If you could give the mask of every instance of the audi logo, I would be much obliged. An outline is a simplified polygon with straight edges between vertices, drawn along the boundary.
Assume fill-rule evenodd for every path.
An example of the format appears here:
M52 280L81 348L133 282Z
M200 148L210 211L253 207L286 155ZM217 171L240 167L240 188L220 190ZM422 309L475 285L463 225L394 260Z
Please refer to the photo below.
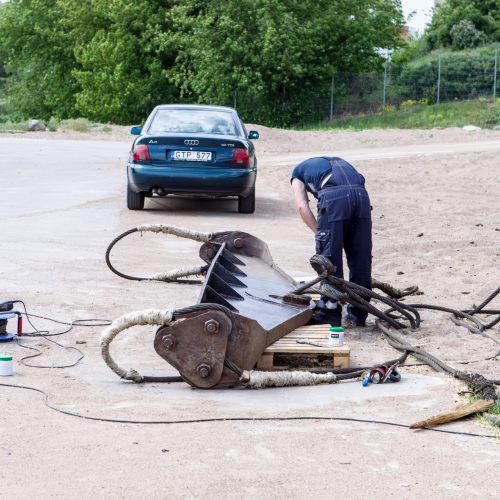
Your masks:
M188 146L194 146L199 145L199 141L197 140L184 140L184 144Z

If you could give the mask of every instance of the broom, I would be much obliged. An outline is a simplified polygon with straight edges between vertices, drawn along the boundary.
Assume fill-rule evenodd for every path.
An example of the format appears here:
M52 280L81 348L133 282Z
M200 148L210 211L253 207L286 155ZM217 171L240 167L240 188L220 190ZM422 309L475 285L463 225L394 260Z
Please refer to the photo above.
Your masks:
M439 425L476 413L485 411L495 405L495 401L491 400L478 400L473 402L459 405L455 409L445 413L440 414L425 420L417 422L409 426L412 429L419 429Z

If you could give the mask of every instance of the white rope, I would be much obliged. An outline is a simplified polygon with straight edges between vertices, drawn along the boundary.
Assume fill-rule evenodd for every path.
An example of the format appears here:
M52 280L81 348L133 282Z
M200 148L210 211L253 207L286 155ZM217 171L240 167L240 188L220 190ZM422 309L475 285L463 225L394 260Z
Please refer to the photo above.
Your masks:
M206 242L210 241L214 235L211 233L205 233L196 231L186 228L162 224L143 224L138 226L137 225L137 230L142 233L143 232L151 232L156 233L171 234L175 236L190 239L197 241Z
M161 326L171 324L174 310L173 308L163 310L153 309L149 309L142 311L137 311L126 314L116 319L102 332L100 343L102 357L110 369L116 373L120 377L127 380L132 380L138 383L143 382L144 378L140 373L133 369L126 370L117 365L111 356L109 349L111 343L119 333L133 326L146 325L154 325Z
M301 386L336 383L337 379L336 375L330 372L324 374L320 374L302 371L265 372L264 371L243 371L240 378L240 382L246 386L255 389L270 387Z
M164 281L170 281L175 280L179 278L196 275L204 275L207 267L205 264L201 266L187 267L169 271L165 272L156 273L149 279L153 280Z

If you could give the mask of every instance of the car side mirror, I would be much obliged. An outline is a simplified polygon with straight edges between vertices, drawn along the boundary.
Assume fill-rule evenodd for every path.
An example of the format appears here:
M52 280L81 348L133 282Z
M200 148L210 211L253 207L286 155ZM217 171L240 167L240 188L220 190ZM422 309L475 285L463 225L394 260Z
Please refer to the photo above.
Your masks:
M250 131L248 135L249 140L250 139L255 139L253 140L259 139L259 132L255 131Z
M142 126L133 126L130 131L131 134L134 135L141 135L142 130Z

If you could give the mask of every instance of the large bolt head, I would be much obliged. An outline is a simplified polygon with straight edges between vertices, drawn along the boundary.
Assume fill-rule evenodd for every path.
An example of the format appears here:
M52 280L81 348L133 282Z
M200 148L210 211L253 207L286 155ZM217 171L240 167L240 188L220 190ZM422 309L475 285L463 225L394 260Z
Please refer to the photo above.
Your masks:
M175 346L175 339L172 335L168 334L163 337L162 342L163 347L167 350L172 350Z
M237 249L241 249L243 248L245 244L245 240L241 238L236 238L233 243L235 248Z
M211 320L206 321L204 327L206 332L212 334L214 334L218 332L219 328L219 322L215 320L211 319Z
M209 377L210 373L211 373L211 369L210 365L206 364L202 364L198 366L197 371L198 376L202 377L200 378L205 378Z

